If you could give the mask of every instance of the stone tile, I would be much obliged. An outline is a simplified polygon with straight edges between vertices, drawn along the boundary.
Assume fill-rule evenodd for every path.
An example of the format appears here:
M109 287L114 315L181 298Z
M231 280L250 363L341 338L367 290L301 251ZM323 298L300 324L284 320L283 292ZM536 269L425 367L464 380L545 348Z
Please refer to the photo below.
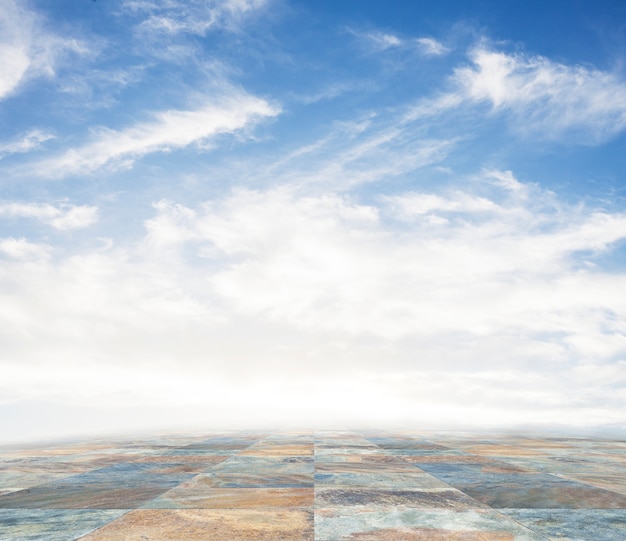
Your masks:
M143 508L195 508L218 509L241 508L285 508L312 507L314 503L314 489L310 488L240 488L228 489L212 488L201 490L194 489L176 488L169 491L157 498L144 504Z
M181 510L156 510L140 509L131 512L88 535L80 538L81 541L170 541L277 541L281 540L298 541L310 541L313 537L313 517L311 512L300 510L280 510L266 509L260 510L238 509L209 510L205 509Z
M228 459L230 455L152 455L154 456L143 457L133 462L140 464L178 464L187 466L192 471L202 472Z
M566 479L555 475L540 473L493 473L484 471L481 466L445 464L422 464L422 466L427 472L476 499L494 508L626 508L626 499L625 495Z
M87 538L126 540L193 539L249 539L389 540L488 540L589 539L607 541L626 538L623 533L626 492L626 442L584 438L548 438L513 435L418 432L387 433L371 431L361 434L337 430L315 433L237 433L74 442L20 449L15 446L0 449L0 528L0 540L35 539L45 541L74 540L99 526Z
M333 462L315 462L315 473L360 473L371 474L394 473L414 473L422 471L415 467L410 464L391 461L387 462L353 461L337 461Z
M621 474L599 475L590 474L574 475L568 477L572 480L576 481L599 488L604 489L624 495L626 495L626 473Z
M440 464L481 466L487 470L491 468L504 469L510 471L526 472L530 471L527 466L528 462L522 462L522 464L515 463L508 460L502 460L475 455L457 454L436 454L434 455L408 456L402 458L407 462L419 467L423 464Z
M520 475L495 475L476 481L470 485L458 483L457 488L474 498L494 508L571 508L626 509L626 496L621 494L547 475L522 474Z
M514 535L509 532L465 531L453 531L437 528L390 528L386 529L381 529L371 532L362 532L351 535L349 540L358 541L511 541L515 539Z
M387 451L375 446L367 447L341 447L337 446L327 447L318 447L316 444L315 451L315 457L319 456L341 454L353 454L357 455L361 454L366 455L389 455Z
M72 473L37 473L5 472L0 475L0 491L5 492L10 492L27 489L35 486L44 484L73 475Z
M416 508L432 508L459 509L480 508L486 506L469 497L462 492L454 489L443 489L426 491L421 490L377 489L370 487L366 488L317 488L315 492L315 502L318 507L326 508L350 506L385 507L393 507L400 506Z
M502 510L502 512L513 519L552 540L565 541L580 541L584 540L601 541L624 541L626 537L626 510L566 509L547 509L543 510L531 509Z
M128 511L120 510L12 510L0 510L0 539L8 541L63 541L74 540L118 518Z
M449 488L449 485L433 476L426 473L413 472L404 473L315 473L315 484L320 487L333 486L343 487L343 486L383 488L433 489L440 488Z
M253 446L242 451L237 455L240 456L307 456L313 456L313 444L301 445L294 444L290 445L286 445L275 445Z
M302 456L279 456L275 457L261 456L245 456L237 455L211 468L211 472L219 475L226 474L245 474L268 475L281 474L279 475L313 474L314 470L314 463L312 457Z
M184 484L183 488L284 488L300 488L313 487L314 481L313 474L285 474L275 473L265 474L243 473L227 473L209 474L200 474Z
M459 511L400 508L388 510L360 508L317 509L315 517L315 541L369 540L373 541L394 540L420 540L442 539L500 541L546 541L543 537L498 513L489 510L481 511Z
M225 448L221 446L212 447L208 446L197 446L190 448L180 448L160 451L157 455L160 456L172 456L177 458L182 458L186 456L192 456L195 458L202 456L206 457L217 456L219 457L224 456L230 456L235 453L238 453L245 448L231 448L227 446Z
M172 487L157 486L127 487L112 485L89 487L84 487L80 485L62 487L51 484L26 490L13 492L0 497L0 509L130 509L138 507L146 501L153 499L165 492Z
M488 456L508 457L510 456L514 457L523 456L540 456L543 454L540 450L524 447L516 447L507 445L491 443L487 443L482 445L472 446L463 450L467 453Z
M412 465L410 463L402 458L381 454L344 454L336 453L322 455L316 454L315 459L316 466L320 464L341 463L355 463L370 464L373 468L377 464L381 464L382 468L390 465L404 469Z

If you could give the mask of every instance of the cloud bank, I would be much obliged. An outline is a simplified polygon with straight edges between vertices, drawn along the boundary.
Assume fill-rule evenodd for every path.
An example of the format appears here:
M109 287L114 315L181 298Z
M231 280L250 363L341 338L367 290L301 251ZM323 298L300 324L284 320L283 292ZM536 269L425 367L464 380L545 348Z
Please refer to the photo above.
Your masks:
M46 246L46 258L24 241L4 239L1 250L10 257L2 265L2 340L11 382L25 380L32 369L39 375L28 385L3 386L3 400L27 401L43 397L62 403L67 395L91 408L106 399L134 405L166 402L197 421L203 408L217 407L231 391L238 396L228 417L233 422L261 422L265 414L280 422L322 419L334 408L337 421L456 423L459 407L464 407L463 423L535 422L540 410L543 422L582 424L620 421L620 403L626 390L625 337L626 303L615 293L626 287L624 273L608 274L593 262L626 238L626 215L566 204L536 185L520 182L508 171L489 170L476 175L471 190L410 191L381 197L376 203L362 204L347 195L320 195L284 188L262 190L236 189L224 197L191 207L166 201L155 204L153 217L145 221L145 233L136 246L117 246L65 256ZM40 217L54 214L44 207L13 207L15 213ZM256 414L249 413L253 397L266 397L274 388L280 399L262 401ZM289 399L289 412L276 411Z

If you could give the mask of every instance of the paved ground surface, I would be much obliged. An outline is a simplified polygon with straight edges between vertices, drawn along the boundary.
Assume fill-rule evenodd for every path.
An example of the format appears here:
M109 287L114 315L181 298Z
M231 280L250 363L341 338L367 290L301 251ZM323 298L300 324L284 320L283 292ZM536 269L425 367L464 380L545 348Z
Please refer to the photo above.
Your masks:
M221 540L411 541L434 540L474 541L547 540L626 541L626 441L424 433L363 433L328 431L311 433L238 433L112 441L95 441L31 448L0 448L0 540L91 541Z

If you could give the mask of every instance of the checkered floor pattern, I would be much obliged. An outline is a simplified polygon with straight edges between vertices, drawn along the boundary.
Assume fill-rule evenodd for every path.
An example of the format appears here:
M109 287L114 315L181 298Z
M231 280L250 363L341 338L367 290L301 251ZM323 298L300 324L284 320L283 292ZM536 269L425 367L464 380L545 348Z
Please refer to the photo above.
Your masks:
M197 541L300 540L331 541L401 541L444 540L469 541L557 540L626 541L626 442L600 439L450 433L321 431L317 432L236 432L186 436L168 436L131 440L96 440L30 447L0 446L0 541Z

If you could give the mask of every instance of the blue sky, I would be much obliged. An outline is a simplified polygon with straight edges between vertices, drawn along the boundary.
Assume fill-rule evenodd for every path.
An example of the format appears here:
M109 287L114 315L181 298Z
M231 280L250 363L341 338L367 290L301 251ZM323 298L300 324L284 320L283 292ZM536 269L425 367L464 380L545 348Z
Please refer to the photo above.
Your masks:
M626 6L619 2L418 2L243 0L0 0L0 407L3 439L47 437L83 432L192 427L325 426L330 424L421 427L564 426L569 430L624 429L626 403L626 135Z

